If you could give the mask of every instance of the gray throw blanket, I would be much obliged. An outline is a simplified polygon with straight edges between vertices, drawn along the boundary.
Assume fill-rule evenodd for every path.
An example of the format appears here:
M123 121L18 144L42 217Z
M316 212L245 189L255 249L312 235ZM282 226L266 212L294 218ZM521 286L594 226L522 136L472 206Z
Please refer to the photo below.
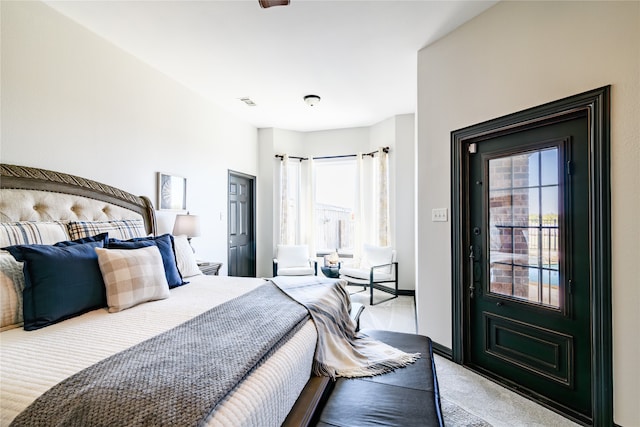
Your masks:
M253 291L218 306L177 327L97 363L51 388L15 418L13 426L154 426L163 425L186 426L202 424L221 399L248 374L300 328L308 316L307 310L293 301L269 282Z
M355 331L355 326L349 315L350 305L350 297L341 281L314 276L294 277L280 277L272 279L277 286L308 309L318 331L318 340L313 365L313 373L320 376L339 377L367 377L386 373L398 368L404 367L414 362L420 357L419 353L409 354Z

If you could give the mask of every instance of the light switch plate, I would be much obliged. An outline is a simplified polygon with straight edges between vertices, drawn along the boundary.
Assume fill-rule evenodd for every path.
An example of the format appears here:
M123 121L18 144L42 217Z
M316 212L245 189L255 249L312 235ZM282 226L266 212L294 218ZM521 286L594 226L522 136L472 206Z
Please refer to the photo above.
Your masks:
M448 220L448 208L434 208L436 209L432 209L432 222L447 222Z

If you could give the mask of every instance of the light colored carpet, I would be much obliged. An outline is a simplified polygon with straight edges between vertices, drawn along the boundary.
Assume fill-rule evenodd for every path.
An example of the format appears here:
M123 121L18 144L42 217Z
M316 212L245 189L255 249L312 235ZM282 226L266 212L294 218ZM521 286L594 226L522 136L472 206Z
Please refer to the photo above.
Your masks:
M490 424L478 417L466 411L462 408L449 400L441 398L441 405L444 421L446 427L492 427Z
M560 427L577 427L578 425L556 413L475 373L464 367L435 354L435 362L441 396L462 408L469 413L475 415L494 427L545 427L549 426Z

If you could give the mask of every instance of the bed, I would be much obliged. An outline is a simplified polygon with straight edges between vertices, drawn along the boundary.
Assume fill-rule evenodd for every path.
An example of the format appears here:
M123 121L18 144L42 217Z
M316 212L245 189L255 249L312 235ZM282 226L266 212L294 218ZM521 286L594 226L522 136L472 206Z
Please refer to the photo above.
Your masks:
M6 252L0 253L2 328L0 335L0 424L34 425L38 423L18 417L42 395L56 389L55 385L123 353L129 349L170 333L180 325L200 319L213 307L226 307L225 302L230 302L263 288L263 279L201 275L184 248L184 241L177 236L171 236L179 278L170 275L161 243L166 244L166 237L157 236L155 216L151 200L97 182L66 174L34 168L2 164L0 170L0 247L39 244L54 252L81 251L88 247L98 252L105 240L101 236L106 230L116 243L130 241L139 246L117 248L108 252L122 256L123 251L135 249L143 263L165 266L164 279L171 289L166 293L154 290L143 295L141 303L120 288L112 295L107 284L107 308L88 297L80 301L65 296L64 304L77 305L63 311L49 304L51 298L36 295L34 282L47 279L44 273L29 271L29 293L22 295L15 264L21 265ZM205 425L280 425L284 422L295 424L309 417L327 388L328 381L311 378L311 366L318 335L308 314L290 322L296 325L233 386L214 406L200 422ZM139 420L140 425L177 423L171 416L152 414ZM158 406L158 412L181 401L170 389L166 402ZM123 284L115 266L110 279L104 276L105 283ZM34 257L45 256L18 249L30 266ZM116 265L121 258L113 260L99 256L100 268L110 262ZM237 315L236 324L256 321L249 316ZM104 418L104 425L113 424L108 418ZM178 280L172 288L170 280ZM157 350L152 358L160 358ZM61 255L60 264L67 262ZM67 246L53 246L62 242Z

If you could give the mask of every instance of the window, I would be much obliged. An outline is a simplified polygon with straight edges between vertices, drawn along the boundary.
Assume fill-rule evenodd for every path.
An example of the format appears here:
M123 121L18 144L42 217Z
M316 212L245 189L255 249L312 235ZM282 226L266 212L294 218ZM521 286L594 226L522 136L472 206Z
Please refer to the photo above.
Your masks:
M355 217L357 170L356 160L352 158L342 159L322 160L315 162L315 203L316 237L316 248L319 255L330 253L336 250L342 255L348 255L353 254L355 243Z

